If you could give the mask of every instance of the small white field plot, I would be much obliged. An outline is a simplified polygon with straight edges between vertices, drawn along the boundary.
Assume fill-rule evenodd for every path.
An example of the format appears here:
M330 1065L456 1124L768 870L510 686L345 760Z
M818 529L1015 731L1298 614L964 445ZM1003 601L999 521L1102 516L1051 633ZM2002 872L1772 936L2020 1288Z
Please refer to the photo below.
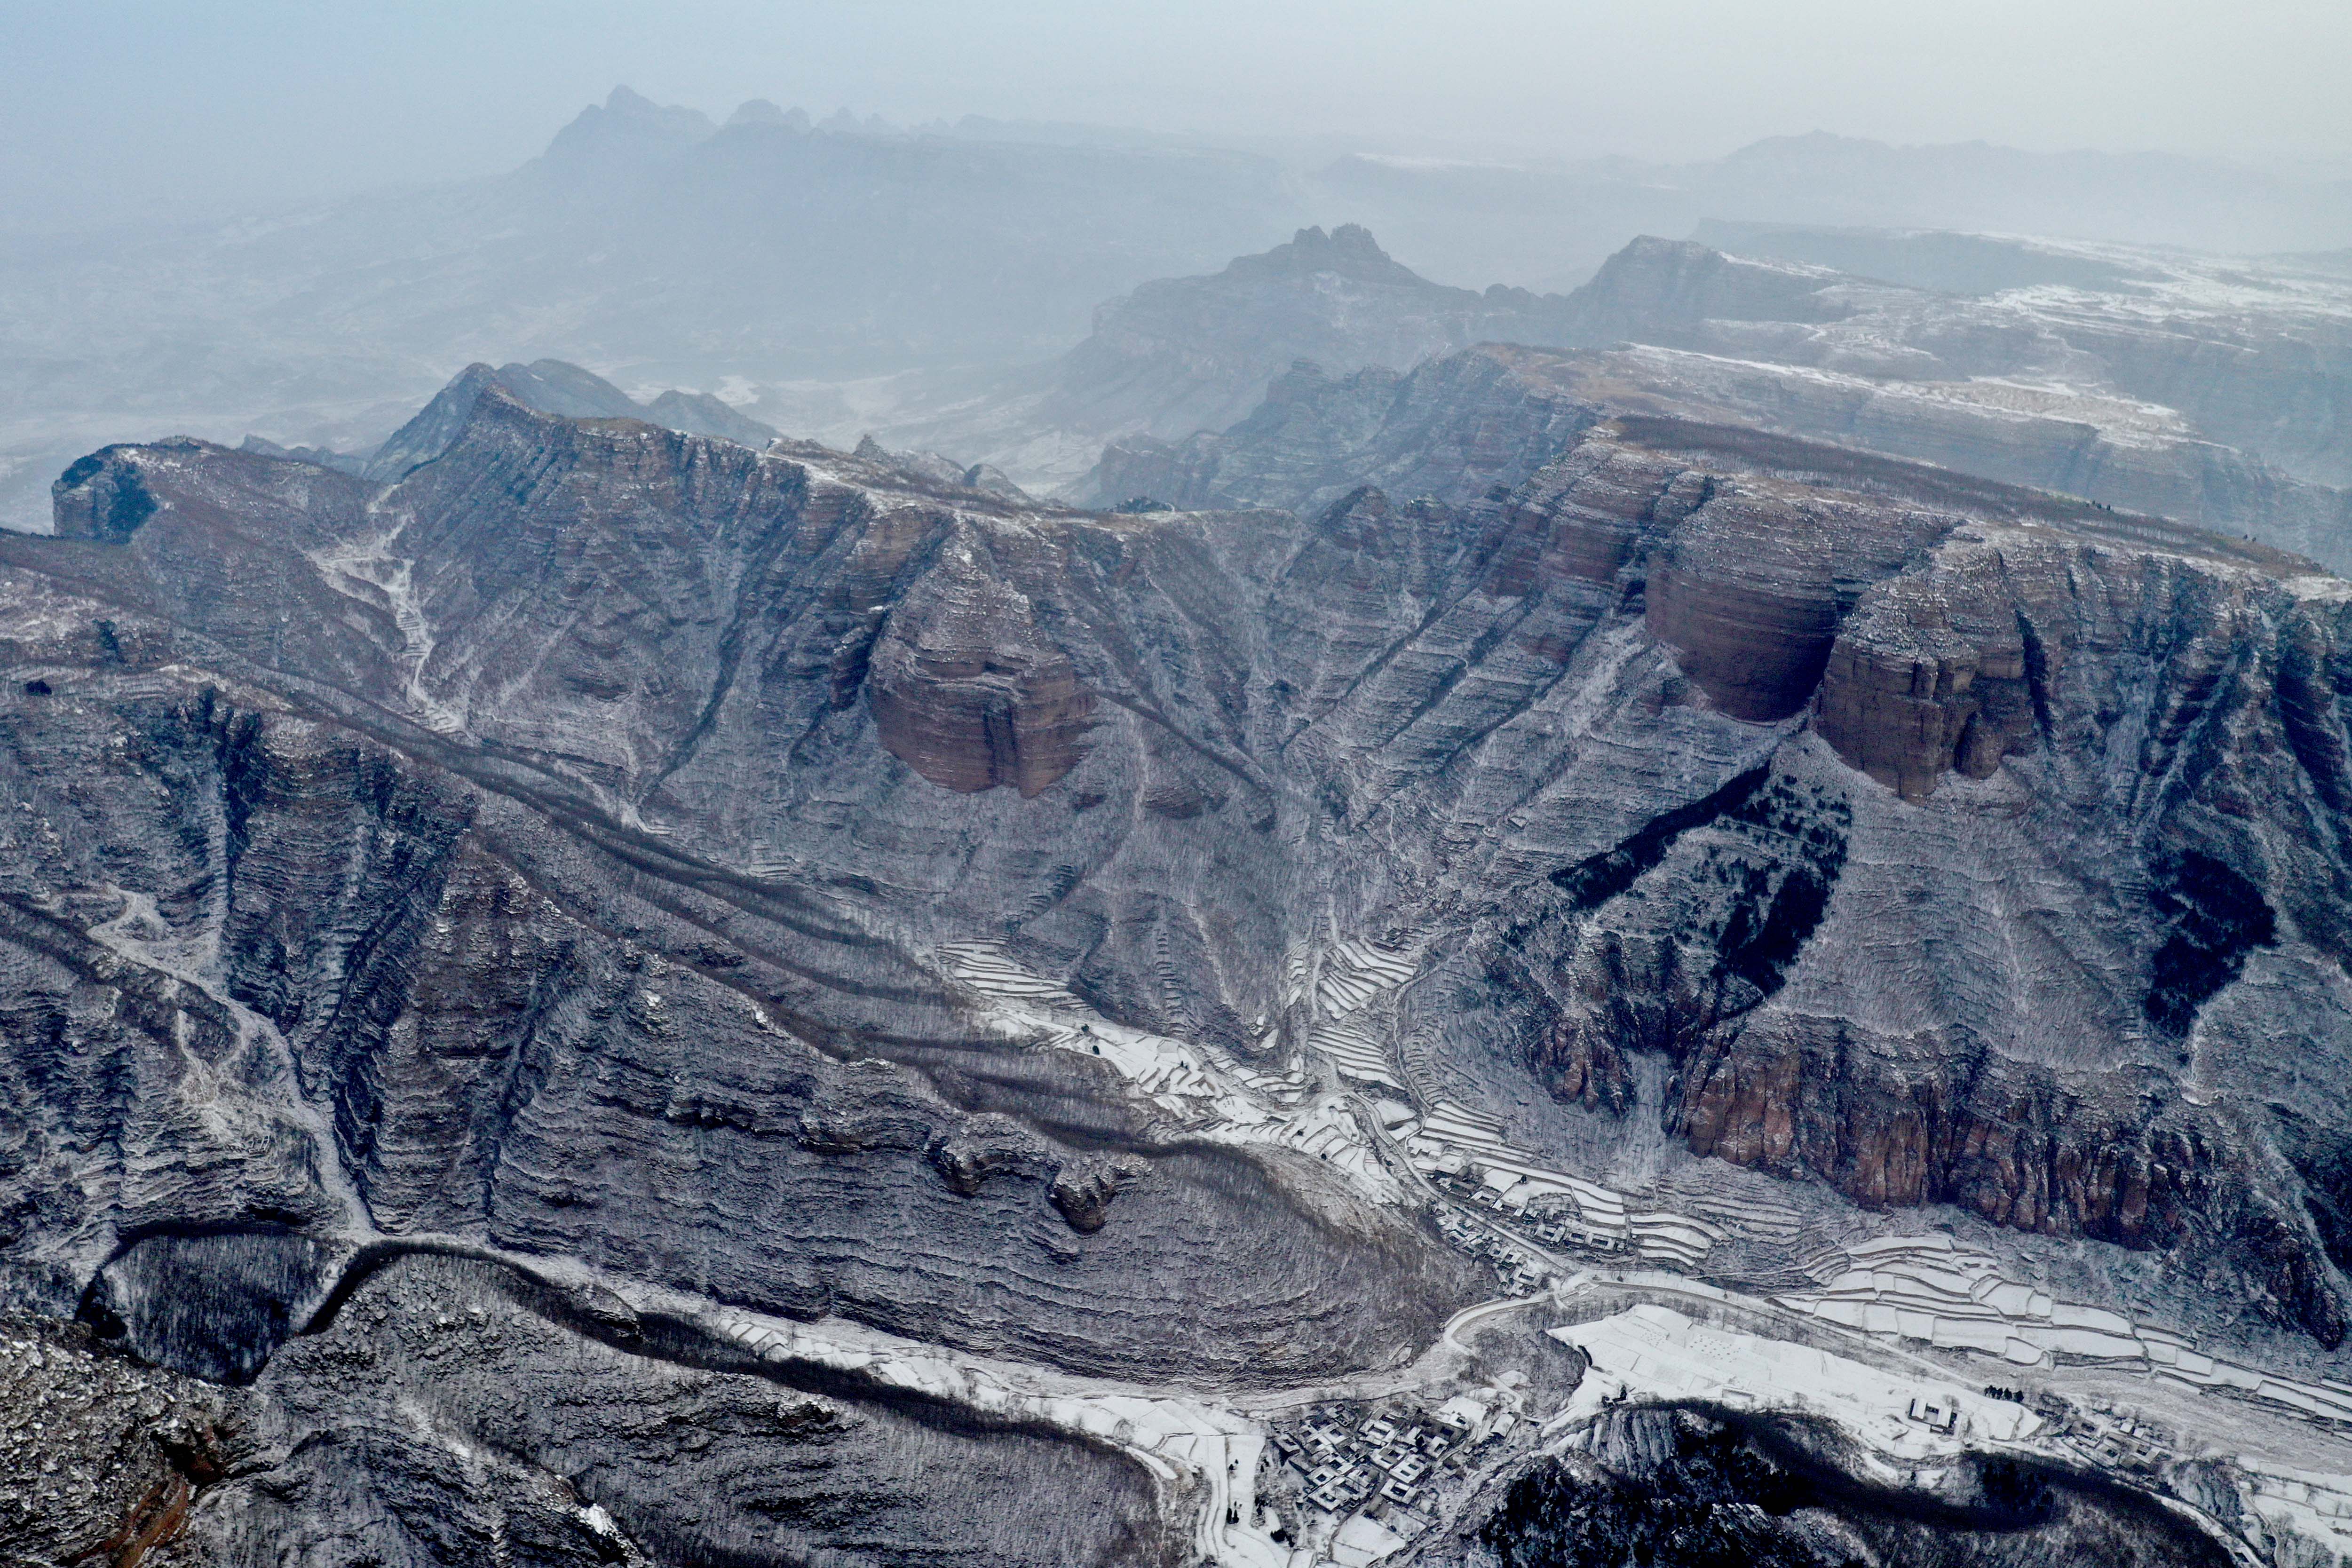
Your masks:
M1732 1198L1708 1195L1690 1198L1684 1204L1691 1215L1731 1235L1785 1247L1797 1241L1804 1227L1804 1218L1795 1209L1766 1200L1749 1197Z
M1205 1400L1139 1394L1125 1388L972 1355L837 1321L812 1325L724 1307L704 1320L709 1327L767 1363L816 1365L998 1416L1039 1424L1116 1447L1130 1455L1171 1488L1197 1497L1192 1560L1223 1568L1283 1568L1294 1558L1262 1528L1255 1490L1265 1438L1259 1423Z
M1876 1454L1903 1463L1956 1455L1967 1445L2012 1444L2032 1436L2043 1424L2041 1417L2024 1405L1946 1383L1907 1376L1809 1346L1701 1324L1663 1305L1641 1304L1597 1321L1551 1329L1549 1334L1586 1352L1592 1368L1557 1422L1596 1413L1606 1400L1628 1395L1643 1401L1704 1400L1738 1407L1802 1413L1826 1418Z
M1406 1087L1381 1042L1376 1005L1415 977L1417 966L1407 954L1367 942L1349 939L1334 944L1311 964L1314 1024L1307 1038L1307 1047L1325 1056L1342 1077L1355 1082L1402 1089ZM1286 971L1295 995L1305 998L1310 972L1309 955L1302 950L1293 950Z
M1216 1069L1210 1053L1185 1042L1112 1023L1087 1008L1064 985L1034 973L997 943L975 942L947 945L939 950L953 978L969 989L996 1000L999 1016L1014 1015L1030 1027L1045 1029L1049 1045L1102 1058L1170 1116L1189 1123L1256 1111L1246 1094L1232 1108L1218 1103L1244 1087L1240 1079Z
M1029 971L1000 942L979 941L943 945L938 952L950 980L988 1002L990 1012L1009 1029L1037 1037L1045 1047L1101 1059L1160 1111L1208 1141L1270 1145L1306 1154L1327 1163L1366 1196L1386 1205L1400 1202L1404 1193L1382 1164L1367 1132L1342 1095L1315 1095L1305 1074L1238 1062L1221 1050L1111 1022L1083 1004L1063 985Z
M1406 1144L1413 1167L1443 1186L1472 1186L1470 1200L1504 1216L1528 1218L1539 1239L1616 1250L1634 1247L1638 1242L1623 1195L1601 1184L1546 1167L1504 1138L1500 1121L1453 1101L1440 1100L1418 1121L1402 1124L1391 1132Z
M1629 1215L1627 1223L1636 1252L1643 1258L1690 1268L1702 1263L1716 1244L1725 1238L1723 1232L1708 1223L1693 1216L1668 1212Z
M2196 1388L2242 1396L2315 1420L2352 1426L2352 1386L2293 1379L2252 1369L2199 1352L2185 1336L2134 1321L2116 1311L2059 1300L2043 1291L2003 1277L1999 1260L1961 1248L1948 1236L1883 1238L1849 1247L1813 1266L1823 1289L1775 1296L1778 1304L1847 1328L2000 1358L2021 1367L2089 1364L2171 1379Z
M993 995L1034 1000L1066 1005L1078 1005L1077 999L1061 984L1040 977L1012 958L1001 942L973 942L943 945L938 952L948 963L954 977L971 988Z

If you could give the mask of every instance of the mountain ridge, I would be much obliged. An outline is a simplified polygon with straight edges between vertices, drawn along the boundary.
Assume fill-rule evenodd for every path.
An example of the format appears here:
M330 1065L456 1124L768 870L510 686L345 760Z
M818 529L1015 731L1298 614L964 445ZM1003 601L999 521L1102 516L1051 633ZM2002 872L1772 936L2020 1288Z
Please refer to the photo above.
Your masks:
M190 1526L221 1553L331 1533L344 1497L653 1557L791 1552L871 1533L1033 1561L1191 1561L1310 1527L1296 1494L1230 1509L1257 1410L1364 1389L1510 1389L1487 1355L1568 1395L1591 1368L1451 1335L1569 1264L1496 1260L1439 1157L1381 1140L1377 1104L1580 1188L1699 1240L1589 1258L1773 1308L1810 1263L1927 1226L2111 1321L2314 1387L2338 1370L2347 1326L2345 1002L2352 589L2266 547L1815 442L1603 406L1519 449L1442 436L1508 405L1423 370L1420 497L1360 482L1314 511L1088 513L972 489L887 451L735 442L541 410L485 376L443 450L390 482L194 441L105 448L58 480L54 536L0 538L0 779L24 818L0 877L0 951L19 1014L76 1022L0 1033L7 1290L219 1387L248 1444ZM373 1430L417 1400L500 1461L465 1470ZM639 1452L625 1409L727 1438L607 1474L583 1457ZM583 1506L531 1515L534 1478L571 1473ZM1771 1230L1687 1219L1700 1203L1786 1215ZM463 1559L391 1523L372 1531L419 1563ZM1517 1476L1533 1449L1503 1443L1476 1474ZM1130 1465L1183 1483L1131 1491Z

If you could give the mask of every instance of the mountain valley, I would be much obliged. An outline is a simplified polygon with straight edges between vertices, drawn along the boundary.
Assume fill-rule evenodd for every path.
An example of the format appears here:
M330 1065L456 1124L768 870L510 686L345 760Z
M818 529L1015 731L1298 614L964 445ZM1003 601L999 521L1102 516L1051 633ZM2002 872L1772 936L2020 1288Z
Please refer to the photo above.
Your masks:
M509 172L202 224L0 244L0 1563L8 1568L1162 1565L1166 1568L1992 1568L2050 1563L2305 1568L2352 1560L2352 189L2189 158L1774 136L1713 161L1442 157L974 117L912 125L751 100L721 121L617 89Z
M189 440L104 449L58 480L52 536L0 538L8 604L9 1288L21 1307L92 1324L100 1348L214 1383L236 1446L174 1539L238 1562L363 1505L401 1562L464 1561L467 1531L545 1540L530 1560L885 1560L856 1542L882 1529L992 1560L1285 1562L1397 1538L1438 1561L1527 1461L1496 1411L1550 1431L1523 1334L1556 1325L1578 1363L1628 1375L1575 1326L1656 1311L1887 1357L1813 1290L1926 1225L2058 1313L1926 1352L2032 1390L2008 1439L2021 1464L2063 1466L2104 1378L2167 1383L2194 1352L2246 1451L2184 1493L2229 1541L2279 1529L2280 1455L2352 1414L2326 1382L2346 1333L2344 1094L2347 592L2277 548L1753 428L1594 407L1519 421L1517 451L1432 437L1309 510L1082 512L969 486L899 455L720 439L531 407L573 380L547 366L463 377L404 452L362 473ZM1297 1399L1478 1405L1476 1457L1337 1536L1268 1438ZM1486 349L1414 371L1433 433L1496 409ZM613 1456L612 1401L695 1443ZM908 1487L919 1455L970 1492Z

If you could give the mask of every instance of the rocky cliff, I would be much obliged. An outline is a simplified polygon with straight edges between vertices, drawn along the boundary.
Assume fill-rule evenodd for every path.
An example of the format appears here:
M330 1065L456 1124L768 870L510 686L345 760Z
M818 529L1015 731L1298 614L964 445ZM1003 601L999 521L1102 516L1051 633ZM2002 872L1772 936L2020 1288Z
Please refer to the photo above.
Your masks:
M1637 239L1565 302L1573 335L1545 341L1593 345L1619 340L1819 372L1871 384L1899 403L1906 392L1996 414L2067 420L2078 442L2107 448L2072 474L1994 474L2143 508L2151 498L2126 492L2147 465L2236 462L2277 487L2320 489L2333 531L2342 530L2341 488L2352 482L2341 437L2352 398L2352 332L2338 279L2290 264L2265 269L2101 247L2004 245L1963 236L1850 236L1749 227L1727 233L1786 255L1827 256L1918 273L1922 251L1943 258L1945 268L1924 268L1925 288L1892 284L1800 261L1731 257L1695 243ZM1854 417L1858 445L1978 471L2033 433L2015 429L1971 443L1890 430L1883 416ZM1820 411L1794 415L1815 425L1779 425L1775 402L1823 403L1804 376L1786 374L1748 395L1755 418L1799 433L1837 436ZM2271 498L2229 495L2218 486L2179 511L2214 526L2256 529ZM2224 448L2228 458L2136 451L2198 444Z
M1057 492L1081 479L1108 438L1174 441L1224 429L1252 414L1292 365L1304 361L1346 373L1366 368L1395 373L1483 342L1562 342L1571 341L1567 299L1496 284L1481 291L1433 282L1391 258L1362 226L1301 228L1290 242L1235 259L1214 274L1153 280L1100 306L1088 334L1045 367L1000 377L978 391L959 383L894 416L887 428L894 441L984 457L1041 491Z
M1092 333L1058 365L1052 411L1099 429L1130 428L1167 438L1225 428L1259 405L1268 379L1300 358L1353 370L1367 365L1403 371L1425 359L1486 341L1559 342L1562 299L1496 285L1482 292L1433 283L1390 258L1362 226L1343 224L1327 235L1320 227L1302 229L1290 243L1235 260L1218 275L1150 282L1098 310Z
M1102 308L1092 334L1042 374L940 395L936 410L902 412L893 439L987 457L1035 486L1104 507L1147 500L1180 506L1322 505L1370 474L1401 441L1428 442L1433 412L1458 428L1495 373L1459 358L1503 353L1521 396L1643 410L1820 439L2263 539L2340 567L2352 563L2352 497L2336 451L2352 395L2344 373L2352 297L2325 270L1961 235L1720 228L1769 254L1736 256L1695 242L1637 238L1568 296L1448 289L1420 279L1387 257L1362 228L1347 226L1235 261L1216 276L1155 281ZM1564 448L1561 430L1503 428L1489 397L1474 439L1518 459L1509 483ZM1896 282L1791 258L1817 255L1902 275Z
M526 365L514 363L496 369L483 363L467 366L359 466L371 478L394 480L444 453L464 427L484 389L492 385L532 409L567 418L640 419L688 434L714 436L757 448L777 437L776 429L743 415L711 395L667 390L643 405L603 378L578 366L550 359Z
M1367 474L1402 490L1463 495L1519 479L1559 453L1575 434L1610 407L1759 429L1916 460L2005 484L2027 486L2263 540L2340 568L2352 563L2352 492L2294 478L2238 449L2195 435L2164 412L2113 397L2000 382L1913 382L1655 346L1554 351L1491 344L1426 363L1403 375L1374 368L1341 377L1306 363L1274 383L1259 409L1227 431L1171 441L1138 435L1109 442L1080 490L1103 506L1146 498L1183 505L1322 505Z
M0 538L0 1243L9 1299L237 1394L247 1447L186 1526L231 1561L362 1518L387 1562L466 1562L478 1539L533 1540L530 1561L1186 1561L1185 1520L1223 1462L1143 1463L1135 1433L1190 1399L1389 1373L1491 1288L1357 1121L1367 1052L1393 1093L1477 1109L1549 1160L1638 1193L1771 1178L1841 1226L1924 1206L2000 1247L2084 1246L2160 1281L2172 1322L2331 1370L2346 1328L2352 1005L2345 984L2352 591L2280 550L1879 457L1561 395L1525 357L1493 350L1396 376L1291 381L1372 435L1293 447L1286 484L1356 483L1311 510L1075 512L968 487L894 459L782 441L765 452L630 421L558 418L485 384L438 454L391 483L194 442L107 448L58 482L56 538Z

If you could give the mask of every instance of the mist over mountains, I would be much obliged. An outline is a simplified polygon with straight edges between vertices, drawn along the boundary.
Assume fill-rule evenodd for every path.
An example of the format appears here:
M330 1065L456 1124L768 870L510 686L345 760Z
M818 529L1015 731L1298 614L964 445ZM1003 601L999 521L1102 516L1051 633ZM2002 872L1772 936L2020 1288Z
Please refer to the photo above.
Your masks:
M1779 136L1701 163L1470 159L976 118L909 126L752 100L721 118L617 88L509 172L200 224L17 237L0 248L0 1517L6 1563L319 1568L2328 1568L2352 1557L2352 186L2189 160Z
M822 121L755 100L719 125L697 110L663 107L623 88L561 130L541 157L500 178L314 204L221 226L10 239L0 251L0 510L13 526L38 526L47 479L81 448L136 430L355 448L377 442L462 363L558 358L592 366L623 386L723 392L730 377L781 388L757 416L804 434L856 426L862 405L895 406L907 389L858 390L894 374L945 377L1045 361L1085 337L1097 306L1150 279L1211 272L1307 225L1367 224L1405 264L1448 285L1570 289L1638 233L1681 237L1703 220L1988 229L2269 251L2352 247L2352 193L2185 162L2032 155L1990 148L1900 149L1817 135L1761 143L1708 165L1511 167L1360 155L1308 169L1153 135L977 121L903 131L839 113Z
M1762 140L1710 163L1666 165L1616 160L1549 168L1360 155L1340 160L1318 174L1320 184L1418 265L1448 273L1475 259L1512 281L1540 289L1573 285L1633 232L1682 237L1707 221L1992 232L2221 251L2233 254L2340 250L2352 216L2352 181L2306 182L2172 154L2032 153L1980 142L1908 148L1818 132ZM1506 210L1524 215L1519 237L1488 230L1480 216Z

